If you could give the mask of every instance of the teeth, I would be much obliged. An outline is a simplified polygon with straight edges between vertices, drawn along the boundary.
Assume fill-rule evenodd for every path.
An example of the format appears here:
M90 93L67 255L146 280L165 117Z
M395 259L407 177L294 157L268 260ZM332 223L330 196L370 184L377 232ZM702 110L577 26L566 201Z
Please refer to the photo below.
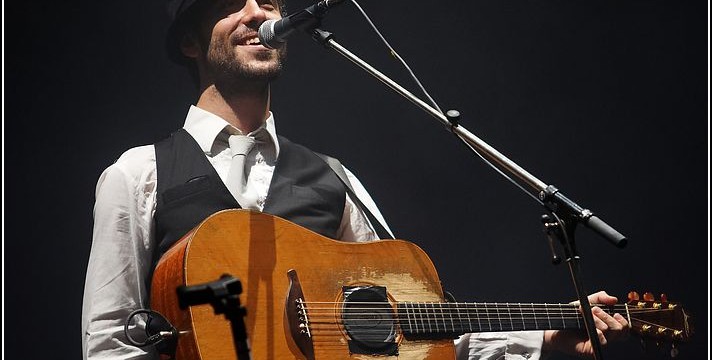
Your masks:
M245 42L246 45L255 45L260 44L259 38L258 37L254 37L247 40Z

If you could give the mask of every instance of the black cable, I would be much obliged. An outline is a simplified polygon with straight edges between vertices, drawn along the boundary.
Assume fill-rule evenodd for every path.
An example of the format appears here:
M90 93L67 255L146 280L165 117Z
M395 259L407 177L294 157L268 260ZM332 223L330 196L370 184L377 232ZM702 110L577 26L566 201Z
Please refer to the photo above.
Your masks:
M148 309L138 309L129 314L124 325L124 332L127 339L132 345L139 347L143 347L156 344L161 341L168 338L175 338L178 334L177 330L172 326L162 314L156 311ZM146 340L142 342L134 339L129 332L129 327L134 317L141 314L147 314L148 318L147 319L145 328L146 336ZM158 318L166 325L167 329L154 329L152 330L159 330L153 334L150 333L151 327L151 323L154 317Z
M443 112L432 97L430 95L417 77L405 61L395 50L384 37L379 30L366 13L357 2L356 0L350 0L356 6L359 11L369 24L381 40L389 50L392 56L396 58L404 67L420 89L424 94L431 104L435 109L442 114Z

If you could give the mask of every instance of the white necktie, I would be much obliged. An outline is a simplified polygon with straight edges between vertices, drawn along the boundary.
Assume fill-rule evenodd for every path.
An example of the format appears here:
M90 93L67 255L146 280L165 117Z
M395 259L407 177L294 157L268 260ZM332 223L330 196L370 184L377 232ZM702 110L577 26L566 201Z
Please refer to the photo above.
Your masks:
M250 136L240 135L231 135L228 140L232 153L232 159L226 183L228 189L243 209L253 209L260 210L257 205L258 195L255 190L247 187L247 177L245 169L245 164L247 156L254 147L256 140Z

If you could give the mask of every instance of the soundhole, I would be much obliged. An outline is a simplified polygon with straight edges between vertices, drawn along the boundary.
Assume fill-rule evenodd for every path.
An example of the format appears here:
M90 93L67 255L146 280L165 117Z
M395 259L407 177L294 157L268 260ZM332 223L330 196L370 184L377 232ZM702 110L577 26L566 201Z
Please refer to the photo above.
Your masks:
M344 328L349 337L349 348L352 353L374 355L397 355L395 314L388 300L385 287L374 286L343 287L344 302L342 316Z

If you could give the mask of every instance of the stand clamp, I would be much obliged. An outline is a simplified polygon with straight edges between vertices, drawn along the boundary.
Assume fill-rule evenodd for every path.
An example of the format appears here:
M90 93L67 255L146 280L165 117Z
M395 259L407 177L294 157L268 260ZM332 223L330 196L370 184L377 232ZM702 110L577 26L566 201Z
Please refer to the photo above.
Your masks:
M179 307L185 310L188 306L205 304L210 303L213 307L216 315L223 314L230 321L231 325L236 352L238 360L251 360L250 350L244 318L247 313L246 309L240 304L239 296L242 292L242 286L240 280L228 274L224 274L218 280L208 283L190 286L180 286L176 289L179 301Z

